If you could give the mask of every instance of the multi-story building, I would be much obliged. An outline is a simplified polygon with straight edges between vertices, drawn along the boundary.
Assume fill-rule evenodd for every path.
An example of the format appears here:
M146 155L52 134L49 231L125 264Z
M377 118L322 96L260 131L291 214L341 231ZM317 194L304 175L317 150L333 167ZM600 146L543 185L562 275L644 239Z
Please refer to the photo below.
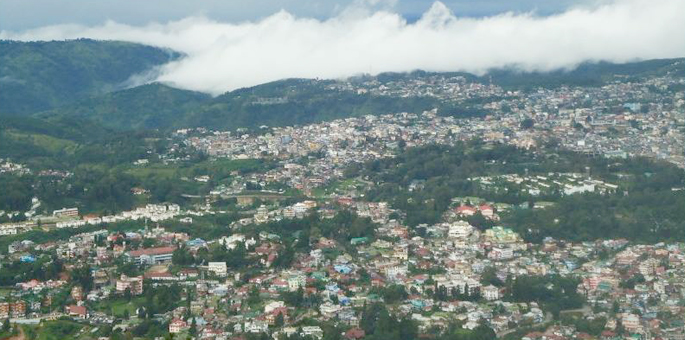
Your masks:
M128 289L132 295L138 295L143 293L143 276L129 277L122 273L121 278L116 281L116 291L119 293L124 293Z
M625 314L624 314L621 320L622 324L625 328L626 330L631 331L635 331L639 329L640 327L640 317L634 314L627 313Z
M227 274L227 267L226 262L209 262L208 265L208 271L212 272L218 276L226 276Z
M83 289L79 286L74 286L71 291L71 296L75 301L79 301L83 300Z
M169 333L175 334L183 331L188 328L188 326L186 322L181 319L176 318L172 320L169 324Z
M25 316L26 314L26 302L20 300L10 304L10 313L13 318L20 318Z
M168 262L172 260L173 251L177 248L173 247L159 247L155 248L149 248L130 251L126 254L129 260L134 262L139 265L146 264L150 265Z
M8 302L0 302L0 318L5 319L9 317L10 313L10 303Z
M501 297L500 296L499 288L496 287L492 285L488 285L490 286L483 287L483 296L486 300L491 301L497 300Z
M78 217L79 213L78 208L61 208L63 209L54 210L53 212L53 216L56 217Z

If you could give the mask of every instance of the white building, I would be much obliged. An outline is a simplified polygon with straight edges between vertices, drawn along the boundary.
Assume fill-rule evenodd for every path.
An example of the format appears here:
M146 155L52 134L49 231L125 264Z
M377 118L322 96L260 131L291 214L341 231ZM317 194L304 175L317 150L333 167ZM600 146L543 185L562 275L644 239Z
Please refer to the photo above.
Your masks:
M0 225L0 235L14 235L18 233L17 230L20 227L17 225Z
M285 307L285 303L282 301L271 301L264 306L264 313L267 314L279 308Z
M267 332L268 330L268 325L265 321L255 320L250 322L245 322L244 326L243 328L245 332L254 333L260 333Z
M303 275L292 275L290 276L289 276L287 281L288 283L288 287L290 291L295 291L302 287L302 288L305 287L306 283L306 277Z
M320 339L321 338L323 337L323 330L318 326L306 326L302 328L301 336L312 336Z
M498 300L500 297L500 293L499 288L496 287L492 285L489 285L483 288L483 296L486 300L491 301Z
M488 255L488 259L489 258L493 260L505 260L513 258L513 250L510 248L504 248L494 247Z
M462 239L466 238L471 235L474 229L468 222L464 221L457 221L449 226L448 236L451 238L457 238Z
M629 313L625 313L622 317L621 321L626 330L631 331L635 331L639 329L640 327L640 319L637 315Z
M78 208L61 208L63 209L54 210L53 212L53 216L58 217L67 216L76 217L79 215Z
M332 318L333 317L340 311L341 307L338 305L328 302L321 305L320 306L320 311L323 316L328 318Z
M218 276L226 276L227 274L227 267L226 262L209 262L208 265L208 271L212 272Z

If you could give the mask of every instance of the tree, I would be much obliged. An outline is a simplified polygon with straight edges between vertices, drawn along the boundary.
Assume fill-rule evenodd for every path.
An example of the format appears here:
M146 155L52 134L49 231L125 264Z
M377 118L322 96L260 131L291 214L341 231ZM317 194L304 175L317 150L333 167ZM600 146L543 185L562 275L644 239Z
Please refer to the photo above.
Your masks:
M477 212L467 218L468 223L470 224L481 231L486 229L489 227L493 226L493 223L485 218L480 211Z
M191 336L195 336L197 333L197 326L196 319L193 317L189 331L189 332Z
M283 313L278 313L278 314L275 319L275 327L279 328L283 326L284 324L284 318Z
M72 281L81 286L85 292L90 291L93 285L93 280L91 272L91 269L89 265L78 267L72 270L71 277Z
M398 302L407 298L407 293L403 285L396 285L391 285L383 289L381 293L386 303L390 304Z
M151 238L146 238L143 240L142 247L145 248L150 248L155 246L156 242L156 240Z
M185 247L180 247L175 250L174 251L172 255L172 263L176 265L190 265L192 264L196 261L193 257Z
M521 121L520 126L523 129L529 129L533 127L535 122L534 121L534 120L530 118L526 118Z
M504 284L501 279L498 278L496 274L496 268L491 266L485 268L481 276L481 283L484 285L496 285L494 286L502 287Z
M616 333L620 335L624 335L626 333L624 325L622 323L621 319L617 319L616 322L616 330L615 328Z
M295 307L301 307L304 299L304 291L302 287L300 287L297 291L293 292L284 292L280 295L283 300L287 305Z

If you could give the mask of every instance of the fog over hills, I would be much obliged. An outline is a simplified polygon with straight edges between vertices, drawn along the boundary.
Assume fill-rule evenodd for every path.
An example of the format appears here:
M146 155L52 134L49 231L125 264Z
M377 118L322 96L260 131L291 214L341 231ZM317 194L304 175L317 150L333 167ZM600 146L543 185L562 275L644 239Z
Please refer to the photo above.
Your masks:
M685 52L685 22L681 19L685 10L685 2L678 0L614 0L573 7L561 13L545 16L528 13L521 14L507 13L480 18L463 17L451 12L444 4L437 2L417 20L412 22L389 9L376 10L357 2L329 19L301 17L281 11L260 20L237 23L220 22L203 17L190 17L176 21L135 26L110 21L96 26L68 25L49 26L20 32L1 31L0 38L25 41L87 38L135 42L175 50L185 56L159 66L157 70L135 79L140 83L159 81L180 88L218 95L230 90L287 78L339 78L365 73L402 72L420 69L428 71L462 71L482 75L490 69L508 67L524 71L546 71L572 69L587 61L625 62L648 59L682 57Z

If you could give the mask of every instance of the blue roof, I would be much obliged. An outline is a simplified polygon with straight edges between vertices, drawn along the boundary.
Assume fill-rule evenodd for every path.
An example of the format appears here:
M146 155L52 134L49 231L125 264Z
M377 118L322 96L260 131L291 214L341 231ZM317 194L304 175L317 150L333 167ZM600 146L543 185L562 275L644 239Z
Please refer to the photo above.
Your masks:
M186 245L191 246L201 246L206 244L206 241L203 240L199 238L195 238L197 239L190 240L186 242Z
M334 265L334 269L338 272L340 273L347 274L351 272L351 268L349 266L345 265Z

